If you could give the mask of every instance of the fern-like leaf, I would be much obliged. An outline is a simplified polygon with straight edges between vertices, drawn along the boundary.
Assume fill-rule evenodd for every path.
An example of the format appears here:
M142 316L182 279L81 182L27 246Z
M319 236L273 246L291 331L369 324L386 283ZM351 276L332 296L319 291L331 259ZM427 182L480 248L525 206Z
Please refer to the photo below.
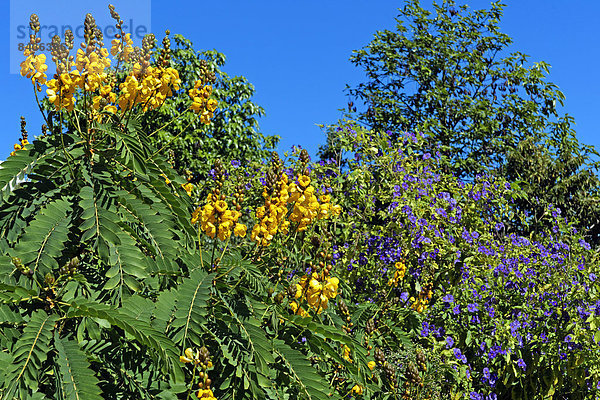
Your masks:
M311 400L314 399L321 399L326 400L338 397L331 395L331 388L327 385L326 381L311 365L307 358L300 352L290 347L284 342L280 340L274 340L275 350L288 370L290 378L298 387L302 398Z
M49 315L43 311L35 311L31 317L21 336L13 348L12 355L13 360L11 366L8 370L4 382L7 387L6 398L9 398L16 393L21 393L20 395L28 390L36 391L38 384L40 375L42 371L42 364L47 358L48 350L52 336L52 331L59 316L52 314Z
M99 381L91 370L86 356L75 341L61 339L56 336L54 341L56 349L58 353L56 360L60 370L64 396L65 399L74 400L102 400L101 391L98 385Z
M39 270L42 275L58 267L56 258L60 257L64 248L64 243L67 241L69 229L71 222L70 214L71 208L70 204L64 200L57 200L49 204L40 211L26 229L18 244L13 251L14 255L20 257L25 266L31 264L29 267L35 271Z
M171 327L175 329L174 341L185 348L190 336L193 336L193 341L199 343L198 335L204 331L205 327L203 323L207 312L207 303L210 297L212 284L213 274L208 274L199 268L192 272L191 276L182 283L177 291L177 309Z
M161 364L163 372L169 374L173 374L176 379L180 379L182 375L181 367L178 362L179 353L174 344L170 339L160 332L151 327L149 321L144 321L128 314L126 309L119 309L103 304L88 300L79 300L71 303L71 308L67 314L67 318L84 317L90 317L99 318L105 320L109 323L120 328L132 337L139 343L147 347L150 351L156 361Z

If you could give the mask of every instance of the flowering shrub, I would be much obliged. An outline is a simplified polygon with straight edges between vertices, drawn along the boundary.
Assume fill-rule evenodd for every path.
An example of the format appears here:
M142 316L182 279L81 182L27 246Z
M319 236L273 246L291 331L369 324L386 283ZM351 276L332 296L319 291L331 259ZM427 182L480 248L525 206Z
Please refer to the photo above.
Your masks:
M442 396L449 389L454 396L476 398L502 398L506 393L519 398L559 395L571 398L593 396L598 382L598 334L596 321L598 302L596 289L597 257L585 241L560 214L560 210L549 204L541 224L530 216L517 214L511 206L513 199L522 196L517 185L497 177L482 176L471 182L462 182L442 171L439 155L419 152L421 137L406 134L399 143L392 143L386 134L378 135L348 123L336 129L341 148L350 153L347 170L341 171L335 162L322 162L322 175L334 177L333 196L343 199L344 214L334 252L335 263L341 280L356 288L351 297L365 312L359 317L376 328L378 346L395 359L386 361L396 370L399 392L411 397ZM397 346L398 339L404 335L426 350L428 365L436 365L435 370L419 368L410 345ZM531 222L553 228L525 237L507 230L506 225L516 219L526 225ZM351 332L358 337L364 334L355 329Z

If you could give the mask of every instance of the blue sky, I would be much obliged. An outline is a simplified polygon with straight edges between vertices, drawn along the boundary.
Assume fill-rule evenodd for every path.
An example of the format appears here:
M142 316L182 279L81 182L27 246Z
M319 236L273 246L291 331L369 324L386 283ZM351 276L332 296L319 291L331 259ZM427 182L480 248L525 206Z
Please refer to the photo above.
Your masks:
M394 18L404 2L383 0L373 1L286 1L171 1L159 0L127 1L115 1L125 20L130 17L128 9L137 9L140 16L151 16L151 30L160 38L167 27L173 33L180 33L192 40L197 49L215 49L227 56L226 72L231 75L244 75L256 88L254 101L265 108L267 115L259 120L262 133L281 135L280 150L287 150L294 144L300 144L314 154L326 138L316 124L333 124L341 115L339 109L346 107L347 101L344 90L346 84L353 85L363 80L363 74L348 61L352 51L366 45L377 30L394 29ZM600 109L600 83L596 77L600 51L597 29L600 24L600 3L595 0L529 0L525 1L507 0L503 18L500 22L501 29L514 39L512 50L529 54L532 61L546 61L552 66L549 80L557 84L566 96L564 111L575 117L577 135L582 142L600 147L596 116ZM9 2L3 2L0 20L4 28L0 40L0 52L6 56L0 66L0 78L3 90L0 99L0 160L7 157L19 136L19 115L27 117L29 134L38 135L41 122L29 80L9 73L10 23L28 23L12 21L9 16ZM51 4L75 24L81 24L84 15L64 7L56 7L56 1L30 0L27 4L45 9ZM465 2L475 9L489 7L490 1L474 0ZM97 1L79 1L94 10L106 8ZM423 6L430 6L432 0L422 0Z

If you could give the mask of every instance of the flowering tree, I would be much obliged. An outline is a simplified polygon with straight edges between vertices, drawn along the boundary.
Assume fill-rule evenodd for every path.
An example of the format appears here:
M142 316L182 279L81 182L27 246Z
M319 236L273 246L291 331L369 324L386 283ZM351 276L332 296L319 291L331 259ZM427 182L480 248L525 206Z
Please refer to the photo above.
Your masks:
M38 50L40 22L34 14L31 21L32 36L20 72L32 81L38 97L45 85L46 99L36 97L46 123L40 135L30 142L24 121L21 140L0 171L0 270L0 312L1 316L0 391L1 398L216 398L335 398L366 379L365 370L352 365L343 357L361 345L337 332L330 302L338 296L338 282L330 266L307 271L302 291L282 279L316 253L318 248L304 246L317 229L324 233L340 209L328 196L320 195L311 182L311 171L306 152L296 154L297 162L288 167L277 156L262 170L243 169L237 162L227 167L217 160L202 187L209 195L197 206L193 201L194 185L178 175L151 140L161 129L150 131L144 121L148 114L160 111L167 99L179 97L187 120L210 125L217 106L209 76L200 74L184 93L179 72L171 66L170 40L168 34L157 49L153 35L147 36L137 48L123 31L112 40L110 52L103 44L103 38L91 15L86 15L84 44L73 56L73 34L53 38L52 56L58 72L48 81L46 59ZM347 366L342 383L327 385L342 364ZM110 7L118 31L122 25L119 15ZM330 252L325 242L318 249L323 254ZM294 305L286 306L289 287ZM310 361L318 358L321 364L315 369Z

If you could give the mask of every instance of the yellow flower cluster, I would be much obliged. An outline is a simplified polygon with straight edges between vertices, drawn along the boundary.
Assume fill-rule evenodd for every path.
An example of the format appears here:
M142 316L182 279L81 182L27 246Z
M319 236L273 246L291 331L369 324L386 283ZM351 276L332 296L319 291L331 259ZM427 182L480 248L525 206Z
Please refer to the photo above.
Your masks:
M388 285L391 286L397 287L398 286L398 282L404 278L406 271L406 265L402 262L396 262L395 265L396 271L394 272L394 276L388 281Z
M339 278L331 277L313 272L310 277L304 275L296 285L295 299L305 299L310 307L320 313L328 307L328 301L336 297L338 293ZM291 301L290 306L294 312L304 316L307 314L299 305L296 301Z
M81 86L87 91L92 92L97 90L106 81L107 75L105 71L106 68L110 67L111 61L108 57L109 55L107 48L101 48L98 52L94 51L88 54L81 48L77 50L75 66L79 73L79 77L81 80Z
M256 242L266 246L270 243L276 233L279 231L284 234L289 233L289 228L290 222L285 218L288 210L286 205L289 200L288 187L288 178L284 172L275 186L279 188L270 197L265 187L263 194L265 201L265 205L257 208L256 213L256 217L260 222L256 223L253 228L251 234L251 239Z
M100 112L117 113L117 103L122 113L139 104L144 111L158 109L168 97L173 96L173 92L179 90L181 82L178 71L170 67L141 66L139 62L134 63L130 73L119 86L119 97L114 90L114 75L109 76L105 71L111 64L108 50L103 47L90 52L80 48L77 52L75 61L61 61L61 67L54 79L46 81L46 58L44 54L36 55L27 48L23 54L27 57L21 64L21 75L31 79L37 90L41 91L41 85L47 84L46 95L56 110L74 111L75 103L75 94L78 88L92 94L92 108L96 119L101 120ZM191 108L200 115L201 123L209 124L217 105L216 100L209 98L212 91L211 85L203 86L200 80L189 93L193 100ZM121 60L128 61L134 53L133 43L128 33L122 43L118 38L112 41L111 54Z
M415 310L420 313L427 309L429 301L431 298L433 293L432 286L431 282L429 284L422 288L417 299L411 296L410 300L412 303L411 308Z
M298 175L298 185L294 182L288 186L290 195L288 202L294 203L294 208L292 213L289 217L290 221L298 223L297 231L302 231L306 230L309 224L316 218L321 219L328 218L332 215L339 215L341 212L341 208L339 205L333 206L330 202L331 199L329 195L322 195L318 200L314 188L310 183L310 177L306 175Z
M44 54L35 55L34 53L27 49L23 52L26 58L20 65L21 69L20 74L24 77L30 78L32 82L35 86L37 91L41 91L41 85L45 84L47 79L46 73L48 66L45 64L46 60L46 55Z
M213 116L217 106L217 101L214 99L209 99L212 92L212 86L203 84L202 80L197 80L195 83L193 88L188 91L189 95L193 102L190 108L196 113L200 115L200 121L205 124L209 123Z
M15 155L17 151L21 150L29 143L27 139L20 139L21 144L15 144L14 147L14 151L10 153L11 157Z
M115 103L116 98L116 94L112 92L113 87L108 81L105 69L109 67L111 63L108 52L106 48L102 48L98 51L95 51L88 54L82 49L78 49L74 65L76 69L69 72L64 72L54 79L47 82L48 89L46 91L49 101L54 105L57 110L64 109L68 111L73 111L75 104L75 99L74 95L77 88L81 88L89 92L101 91L92 100L93 110L98 111L101 107L103 111L115 113L117 108L109 103ZM67 69L71 68L70 64Z
M193 225L199 221L201 228L209 237L213 238L216 236L221 240L226 240L231 236L232 230L235 236L241 237L245 236L247 228L244 224L238 223L238 220L241 215L240 211L228 209L228 205L226 201L214 193L210 193L206 199L206 203L203 207L199 207L193 212L191 221Z
M80 80L79 71L74 71L69 73L62 73L55 79L50 80L47 84L48 88L46 91L48 100L55 106L56 110L65 109L70 112L74 109L75 101L74 94L78 86L80 86Z
M258 208L256 212L256 216L259 222L254 225L251 235L251 239L264 246L268 246L276 233L280 232L285 235L289 233L290 221L297 223L296 232L304 231L315 218L321 219L341 214L341 206L330 204L330 195L322 195L319 200L315 194L315 188L310 185L310 177L306 175L298 175L298 183L288 181L287 174L282 173L275 185L277 189L270 197L266 189L262 192L265 199L265 205ZM286 217L288 211L287 204L293 204L293 209L288 219Z
M363 394L363 390L362 386L359 385L355 385L352 389L352 390L353 395L361 395Z
M130 109L137 104L141 104L144 111L156 109L162 105L166 98L173 95L173 90L179 90L179 86L181 82L178 71L170 67L165 68L159 67L148 67L143 75L137 63L132 72L119 87L121 93L119 97L119 105L122 111Z
M124 36L124 43L120 40L116 38L112 40L111 45L111 54L118 57L118 59L124 61L128 61L130 57L134 50L133 43L130 32Z

